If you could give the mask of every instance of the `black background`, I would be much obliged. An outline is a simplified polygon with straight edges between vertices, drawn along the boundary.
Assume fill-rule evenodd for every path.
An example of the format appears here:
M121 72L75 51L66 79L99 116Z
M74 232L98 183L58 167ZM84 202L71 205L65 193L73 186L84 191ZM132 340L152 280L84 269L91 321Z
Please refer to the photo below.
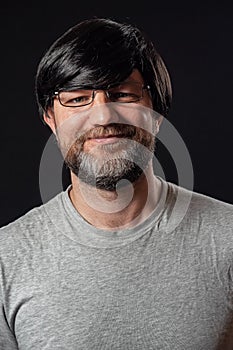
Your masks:
M1 204L0 226L12 221L33 207L42 204L40 193L38 176L41 156L46 143L50 135L49 129L40 122L34 94L34 79L38 63L47 48L67 29L81 20L95 16L105 17L133 23L145 30L154 41L169 70L172 80L174 97L169 119L181 135L190 153L194 170L194 190L233 204L233 188L232 184L233 174L232 160L233 144L232 132L233 122L232 104L233 100L233 14L231 5L221 2L217 3L191 4L188 0L185 4L162 2L105 2L74 2L64 1L53 3L39 3L35 6L28 7L21 4L0 6L1 52L0 58L1 66L1 92L0 97L1 119ZM166 169L166 179L176 182L176 174L163 147L158 145L161 162ZM130 9L125 9L126 3Z

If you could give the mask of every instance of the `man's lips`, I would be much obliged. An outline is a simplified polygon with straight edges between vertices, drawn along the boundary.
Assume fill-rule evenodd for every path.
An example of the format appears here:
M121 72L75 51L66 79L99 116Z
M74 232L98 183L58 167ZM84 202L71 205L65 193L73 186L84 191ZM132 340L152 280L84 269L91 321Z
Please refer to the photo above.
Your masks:
M108 143L113 143L119 141L119 138L124 138L127 136L123 135L121 135L117 134L119 135L106 135L100 136L89 138L85 141L87 142L94 143L103 143L107 144Z
M126 135L124 134L105 134L107 135L102 134L104 135L95 135L87 138L90 139L101 139L115 137L119 137L117 138L122 137L126 137Z

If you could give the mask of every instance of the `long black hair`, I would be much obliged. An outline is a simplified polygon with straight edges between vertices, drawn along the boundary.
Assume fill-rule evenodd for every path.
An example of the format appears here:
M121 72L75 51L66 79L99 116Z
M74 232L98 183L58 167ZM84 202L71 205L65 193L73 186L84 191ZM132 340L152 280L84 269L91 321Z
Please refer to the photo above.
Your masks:
M91 18L83 21L72 27L53 43L42 58L37 68L35 91L41 117L47 109L52 106L54 92L61 89L72 89L80 87L103 88L111 84L124 81L130 75L134 69L138 69L142 75L146 84L150 85L153 107L156 111L166 117L171 106L172 94L171 83L168 71L161 57L152 42L142 30L128 23L121 23L105 18Z

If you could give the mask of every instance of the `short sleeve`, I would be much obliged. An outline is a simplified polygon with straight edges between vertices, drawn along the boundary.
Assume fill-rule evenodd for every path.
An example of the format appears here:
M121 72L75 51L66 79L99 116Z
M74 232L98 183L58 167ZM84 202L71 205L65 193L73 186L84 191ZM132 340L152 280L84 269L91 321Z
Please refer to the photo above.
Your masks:
M18 350L17 342L7 322L4 310L4 304L3 306L1 291L0 293L0 349L3 350Z

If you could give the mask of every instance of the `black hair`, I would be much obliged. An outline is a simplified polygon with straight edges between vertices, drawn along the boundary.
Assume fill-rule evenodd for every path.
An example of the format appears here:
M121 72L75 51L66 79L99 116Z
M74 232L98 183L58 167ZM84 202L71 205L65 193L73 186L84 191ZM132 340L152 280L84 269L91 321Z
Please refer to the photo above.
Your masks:
M80 87L103 88L113 83L123 81L132 73L133 69L138 69L142 75L145 82L150 88L154 110L166 117L171 106L172 94L171 83L168 71L162 59L151 40L147 37L145 33L137 27L127 23L121 23L105 18L91 18L83 21L72 27L56 40L45 53L40 62L37 69L35 91L41 117L53 103L53 96L55 91L65 89L69 90Z

